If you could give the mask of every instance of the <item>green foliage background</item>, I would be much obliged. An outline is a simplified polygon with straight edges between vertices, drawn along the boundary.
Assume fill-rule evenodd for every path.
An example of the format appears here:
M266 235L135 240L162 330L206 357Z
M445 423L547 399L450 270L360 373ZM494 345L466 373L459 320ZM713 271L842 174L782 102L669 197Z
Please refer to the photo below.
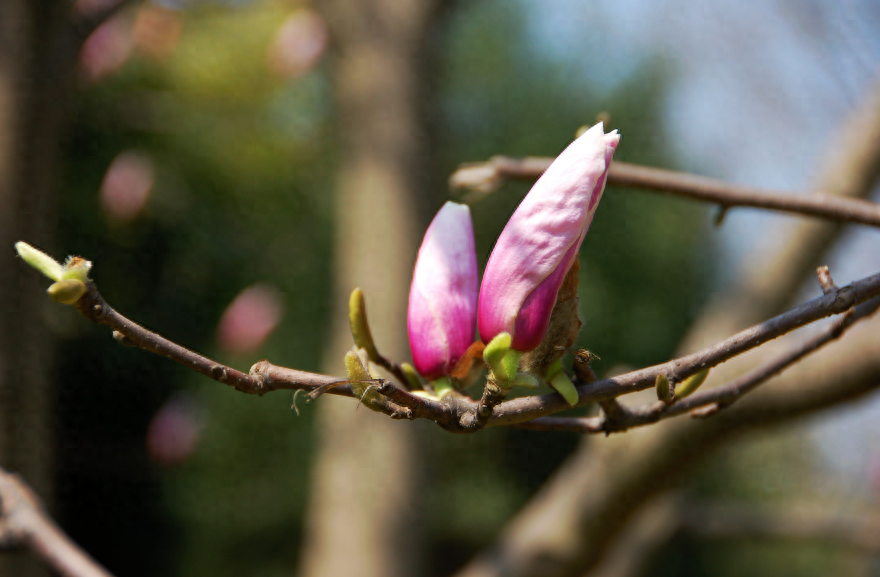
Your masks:
M262 357L304 370L318 370L326 334L332 250L331 208L336 147L327 63L296 81L283 82L270 76L264 55L289 6L271 2L256 2L235 8L208 4L182 13L184 35L170 59L159 63L137 56L111 78L81 88L67 152L59 246L95 261L94 275L104 294L119 310L176 341L243 368ZM298 419L290 409L290 398L278 392L263 398L244 396L161 359L118 347L103 331L63 310L51 322L63 339L59 372L59 466L61 518L74 536L112 569L126 575L289 575L296 568L316 434L310 407ZM442 180L460 163L497 155L554 155L572 139L576 129L606 111L623 136L617 159L674 168L662 120L662 101L675 69L656 58L606 94L595 90L583 72L554 61L534 44L523 7L512 2L461 3L442 34L434 107ZM714 273L715 252L706 208L654 195L608 189L582 251L581 300L586 323L579 343L601 355L600 373L622 364L638 366L667 359L706 298ZM429 575L444 575L485 546L575 446L577 436L494 429L474 436L453 436L417 423L427 441L421 517L431 545ZM217 350L214 329L223 309L240 290L257 281L280 287L286 307L282 324L258 354L233 359ZM183 467L158 469L145 456L144 435L151 416L173 391L186 390L206 408L207 423L199 449ZM105 220L98 206L97 191L108 164L120 151L133 148L149 153L158 166L157 182L144 215L124 227ZM528 186L511 183L473 207L480 264ZM730 477L708 475L703 485L717 491ZM693 574L705 574L705 566L689 561ZM440 199L444 191L424 192Z

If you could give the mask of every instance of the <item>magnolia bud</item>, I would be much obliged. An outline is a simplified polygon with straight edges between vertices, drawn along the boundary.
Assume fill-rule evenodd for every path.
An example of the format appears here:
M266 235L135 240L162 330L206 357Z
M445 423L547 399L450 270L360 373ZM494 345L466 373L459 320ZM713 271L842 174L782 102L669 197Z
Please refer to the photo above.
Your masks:
M466 205L447 202L437 214L427 230L418 255L409 297L408 318L408 337L415 367L423 377L431 381L450 374L459 360L473 342L478 292L478 272L470 210Z
M512 348L521 351L534 350L544 340L558 292L567 273L575 261L604 189L609 165L619 141L617 131L605 135L602 122L588 130L560 154L536 183L512 216L499 237L485 270L479 297L478 325L482 342L487 342L503 331L512 335Z

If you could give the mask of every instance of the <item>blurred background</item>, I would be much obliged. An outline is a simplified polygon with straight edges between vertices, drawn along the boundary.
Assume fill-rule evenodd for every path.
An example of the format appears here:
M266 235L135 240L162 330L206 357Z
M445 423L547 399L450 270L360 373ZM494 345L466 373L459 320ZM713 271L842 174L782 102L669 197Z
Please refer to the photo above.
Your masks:
M93 276L106 299L123 314L188 347L244 370L261 358L295 368L339 374L349 338L345 321L347 294L363 285L380 349L406 361L405 302L418 242L434 211L452 197L445 180L459 164L496 155L555 155L600 114L624 135L615 159L709 175L733 182L797 191L813 189L847 115L868 96L880 68L880 5L870 0L733 2L376 0L143 2L123 0L4 0L0 19L0 295L0 466L23 473L73 539L118 575L449 575L487 547L580 443L578 435L502 429L455 437L428 423L398 423L325 397L295 413L285 391L261 398L243 395L153 355L121 347L103 329L43 297L44 282L11 255L14 240L26 240L55 255L79 254L95 262ZM582 250L580 294L585 325L578 342L602 357L594 366L601 376L663 361L675 355L693 322L755 260L785 241L797 219L736 209L714 229L713 208L655 194L608 189ZM880 401L875 395L854 407L727 444L675 486L681 494L713 502L776 506L819 501L844 512L874 507L880 492ZM843 547L765 539L744 541L676 536L645 575L771 575L878 574L877 560ZM839 286L880 270L879 232L858 228L821 250ZM472 207L480 264L528 186L512 182ZM0 563L12 575L42 574L25 553L2 553ZM813 299L819 289L797 282L788 299Z

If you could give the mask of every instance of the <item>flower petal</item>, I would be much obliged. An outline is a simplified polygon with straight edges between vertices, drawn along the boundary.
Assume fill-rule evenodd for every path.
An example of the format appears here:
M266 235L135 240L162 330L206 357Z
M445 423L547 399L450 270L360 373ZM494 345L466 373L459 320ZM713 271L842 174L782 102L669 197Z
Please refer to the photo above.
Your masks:
M500 332L510 332L514 337L514 349L531 350L522 346L539 344L545 333L557 292L579 249L603 191L609 163L620 137L615 131L605 136L603 124L597 123L562 152L537 182L515 212L499 237L486 268L480 293L478 322L481 337L485 342ZM529 307L527 318L518 321L518 316L527 303Z
M425 378L431 380L444 375L448 358L448 344L444 334L437 320L433 315L428 302L417 287L412 286L409 298L408 333L412 357L415 368Z
M437 214L426 232L415 267L409 302L408 328L414 363L418 371L428 378L440 376L451 371L473 341L479 283L472 223L468 206L447 202Z

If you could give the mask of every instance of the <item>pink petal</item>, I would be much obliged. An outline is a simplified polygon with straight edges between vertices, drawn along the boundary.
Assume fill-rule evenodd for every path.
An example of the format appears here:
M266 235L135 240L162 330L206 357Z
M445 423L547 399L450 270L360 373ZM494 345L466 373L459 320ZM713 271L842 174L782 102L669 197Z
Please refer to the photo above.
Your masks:
M445 335L430 309L430 305L417 287L412 286L409 298L408 332L414 366L421 375L429 379L434 379L444 375L447 367L449 346Z
M549 319L556 301L557 294L564 280L567 273L577 256L579 247L579 243L570 248L566 254L561 265L536 288L525 300L515 320L512 344L511 348L522 351L534 350L543 341L549 327Z
M479 283L473 232L469 207L448 201L437 214L426 232L416 263L409 299L408 326L410 345L416 369L427 378L435 378L449 373L473 341Z
M601 122L587 131L562 152L537 182L515 212L502 232L491 255L485 271L479 299L479 327L481 338L486 342L502 331L512 333L516 350L529 350L543 339L558 289L578 252L604 188L608 165L619 140L615 131L605 136L603 126ZM518 322L518 316L526 303L529 307L527 317Z

